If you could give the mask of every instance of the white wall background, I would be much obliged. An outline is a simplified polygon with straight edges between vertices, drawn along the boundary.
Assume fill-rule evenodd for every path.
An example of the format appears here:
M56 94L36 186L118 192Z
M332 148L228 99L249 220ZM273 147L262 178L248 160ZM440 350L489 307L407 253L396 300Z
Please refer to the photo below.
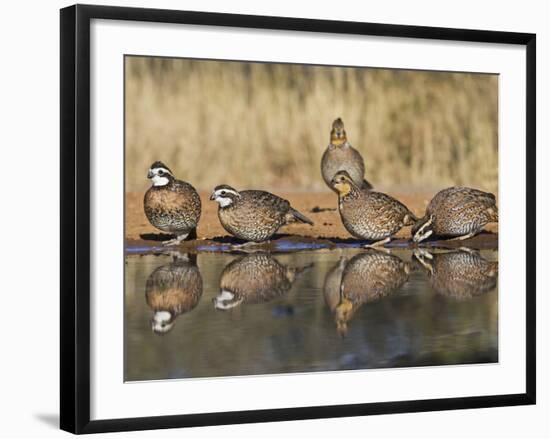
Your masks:
M54 437L66 434L57 430L58 408L58 269L58 215L59 67L59 8L71 4L63 1L42 1L4 2L1 15L0 122L1 179L0 192L0 262L2 309L0 313L0 402L2 411L0 430L5 437ZM544 2L532 0L516 2L462 0L458 2L396 0L385 2L278 0L260 4L251 0L127 1L122 0L94 2L89 3L333 19L528 32L537 32L538 78L538 222L540 226L550 211L544 201L548 199L550 151L541 147L550 141L548 123L550 116L550 88L546 79L550 76L550 13ZM543 249L550 248L549 234L538 230L538 343L539 349L538 406L321 420L150 432L124 433L136 437L174 437L205 438L238 435L243 438L264 437L293 437L303 434L334 438L342 436L447 438L485 437L547 437L550 430L546 417L550 409L550 382L544 372L548 365L550 326L544 317L549 301L544 297L550 286L543 274L549 261Z

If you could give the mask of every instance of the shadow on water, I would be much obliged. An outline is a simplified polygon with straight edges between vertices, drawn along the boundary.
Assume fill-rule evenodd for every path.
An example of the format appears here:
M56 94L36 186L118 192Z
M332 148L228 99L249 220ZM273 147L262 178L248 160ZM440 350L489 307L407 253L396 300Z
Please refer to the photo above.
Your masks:
M259 253L246 255L223 253L201 253L191 256L172 251L168 254L126 257L125 322L125 377L126 381L139 380L283 373L496 362L498 358L498 291L498 252L463 249L443 251L393 249L389 252L351 248L276 254Z
M158 242L162 242L171 240L177 237L175 234L165 233L143 233L145 234L140 234L140 238L144 240ZM197 237L196 229L192 229L186 239L188 241L196 239Z

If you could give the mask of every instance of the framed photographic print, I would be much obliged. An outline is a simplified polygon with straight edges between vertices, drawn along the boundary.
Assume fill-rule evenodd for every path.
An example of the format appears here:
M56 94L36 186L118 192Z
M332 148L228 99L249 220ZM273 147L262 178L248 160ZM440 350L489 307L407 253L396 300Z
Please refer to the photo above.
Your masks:
M535 404L535 40L534 34L165 10L76 5L61 10L61 426L65 431L85 433L531 404Z

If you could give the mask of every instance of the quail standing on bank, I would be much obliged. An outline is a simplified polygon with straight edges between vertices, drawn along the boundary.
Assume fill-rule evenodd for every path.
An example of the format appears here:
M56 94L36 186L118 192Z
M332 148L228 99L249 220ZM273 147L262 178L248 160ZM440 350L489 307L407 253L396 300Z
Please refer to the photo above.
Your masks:
M322 157L321 164L321 171L324 180L329 187L334 190L331 184L331 180L337 172L343 170L347 172L357 186L363 189L372 189L372 185L368 181L364 179L365 168L363 159L360 153L355 149L351 145L347 140L347 136L342 119L338 118L333 123L330 138L330 142L325 151Z
M164 242L164 245L176 245L189 236L191 232L195 231L201 214L201 202L199 194L191 184L176 179L170 169L158 160L150 166L147 177L152 180L152 185L146 193L144 199L144 207L145 213L150 223L159 230L176 235L174 239Z
M481 231L485 225L491 222L498 222L498 211L494 194L467 187L451 187L438 192L428 204L425 215L416 223L411 232L414 242L420 242L430 236L450 237L460 240L468 239Z
M297 222L313 225L311 220L290 206L288 201L271 193L259 190L249 190L239 191L227 185L220 185L215 188L210 198L218 203L218 216L221 224L227 232L236 237L251 242L261 242L269 240L281 226Z
M389 195L380 192L376 192L358 187L346 171L339 171L332 180L331 185L338 192L339 202L339 211L343 224L348 232L357 238L375 241L365 247L374 247L386 244L391 240L393 235L399 231L402 227L415 224L418 218L403 204Z

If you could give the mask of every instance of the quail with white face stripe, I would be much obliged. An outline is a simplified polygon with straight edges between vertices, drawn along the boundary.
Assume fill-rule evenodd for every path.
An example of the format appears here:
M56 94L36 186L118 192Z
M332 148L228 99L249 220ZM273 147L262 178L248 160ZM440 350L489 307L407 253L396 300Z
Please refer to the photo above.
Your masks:
M144 211L150 223L159 230L176 235L174 239L164 242L164 245L177 245L196 229L201 213L201 200L196 190L191 184L176 179L172 171L164 163L157 161L151 165L147 177L152 180L153 184L146 193L144 199Z
M290 202L269 192L258 190L249 190L239 191L227 185L219 185L214 190L210 198L219 204L218 215L221 224L227 232L240 239L252 242L261 242L269 240L283 225L299 222L314 225L311 220L290 206Z

